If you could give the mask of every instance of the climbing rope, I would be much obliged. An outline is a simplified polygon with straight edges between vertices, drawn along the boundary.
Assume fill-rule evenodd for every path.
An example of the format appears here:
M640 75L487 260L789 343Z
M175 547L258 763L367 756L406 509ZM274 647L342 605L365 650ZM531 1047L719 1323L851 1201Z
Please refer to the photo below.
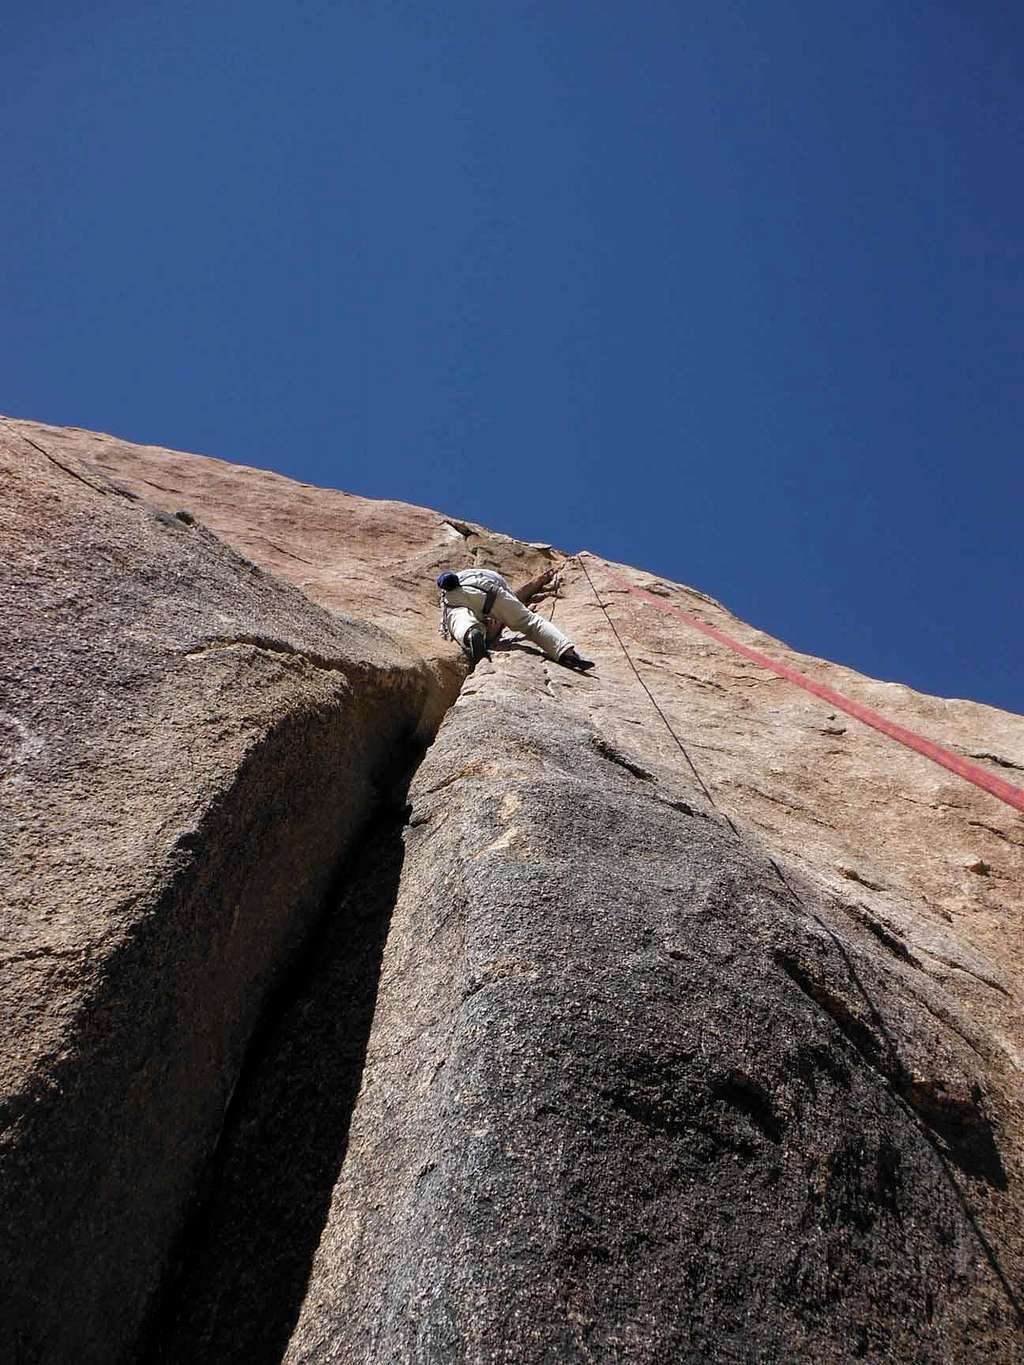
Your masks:
M649 605L673 615L691 627L753 662L825 701L1017 809L1024 812L1024 790L944 747L889 719L865 704L854 700L733 638L695 616L634 585L605 564L604 569L625 591Z
M629 666L682 754L701 789L711 805L726 822L738 839L739 833L729 814L720 808L713 795L693 761L687 749L637 668L611 616L596 587L582 558L583 551L572 557L578 560L595 598L605 617L624 655Z
M973 782L976 778L963 769L973 769L987 779L993 776L937 746L830 690L732 640L719 631L635 588L612 570L607 570L624 588L661 609L671 611L719 641L802 686L905 743L913 738L912 748ZM960 1206L993 1275L1020 1325L1024 1327L1024 1307L955 1175L941 1145L886 1071L876 1068L886 1083L890 1099L906 1116L933 1153L947 1183ZM822 930L839 953L853 984L884 1040L897 1072L903 1066L893 1037L868 988L862 980L846 942L803 898L782 867L767 848L761 849L793 906ZM583 560L583 550L570 558L577 560L629 666L679 748L712 806L727 824L738 841L742 837L730 816L718 805L672 725L639 672ZM992 783L976 781L977 785L1024 810L1024 792L996 778ZM881 725L860 712L869 712ZM1009 788L1009 797L1000 788Z

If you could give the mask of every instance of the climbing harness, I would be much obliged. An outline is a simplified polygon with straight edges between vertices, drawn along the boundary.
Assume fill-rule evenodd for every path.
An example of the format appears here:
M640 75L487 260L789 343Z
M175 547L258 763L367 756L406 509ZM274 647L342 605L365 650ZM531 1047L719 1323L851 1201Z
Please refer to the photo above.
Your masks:
M438 602L441 615L438 629L443 638L450 640L455 640L451 628L449 618L450 607L447 600L447 593L442 589L439 594ZM485 592L485 598L481 614L482 618L490 618L500 589L496 585Z

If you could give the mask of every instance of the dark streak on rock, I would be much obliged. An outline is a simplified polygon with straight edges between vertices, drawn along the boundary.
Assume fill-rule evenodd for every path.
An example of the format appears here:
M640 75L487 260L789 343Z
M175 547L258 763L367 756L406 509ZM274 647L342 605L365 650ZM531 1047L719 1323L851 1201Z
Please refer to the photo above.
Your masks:
M602 736L595 734L592 737L592 743L595 749L605 758L611 762L623 768L641 781L650 782L656 782L655 775L649 771L625 756Z

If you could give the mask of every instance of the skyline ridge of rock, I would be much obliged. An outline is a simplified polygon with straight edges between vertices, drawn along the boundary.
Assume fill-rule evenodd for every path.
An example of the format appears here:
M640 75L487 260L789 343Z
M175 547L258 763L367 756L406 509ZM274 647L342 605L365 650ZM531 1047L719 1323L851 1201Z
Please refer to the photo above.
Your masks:
M623 592L594 556L594 583L563 553L400 502L381 503L257 470L81 431L3 419L0 435L5 484L4 830L11 850L3 934L5 1008L2 1274L11 1359L384 1361L1018 1359L1022 1347L1024 820L1010 808ZM655 579L658 595L1002 776L1024 769L1024 718L979 703L930 697L788 649L695 589ZM556 621L599 661L595 677L576 677L510 639L472 674L436 633L435 572L486 563L518 581L559 566ZM644 571L617 565L630 583L652 584Z

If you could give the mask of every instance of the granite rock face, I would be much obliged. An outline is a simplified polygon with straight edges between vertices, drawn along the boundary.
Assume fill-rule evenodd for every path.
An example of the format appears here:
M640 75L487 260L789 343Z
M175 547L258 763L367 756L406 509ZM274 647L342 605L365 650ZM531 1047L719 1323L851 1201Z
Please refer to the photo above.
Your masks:
M4 429L0 453L4 646L0 714L3 742L3 1008L0 1268L4 1359L110 1361L126 1356L166 1268L168 1253L195 1198L250 1036L269 995L333 893L342 859L401 767L428 737L457 686L378 628L331 615L244 559L200 526L129 497L71 457L59 464Z
M37 535L18 558L12 759L4 773L28 887L12 935L31 954L18 966L13 998L23 1013L4 1092L17 1120L6 1147L10 1186L24 1209L49 1212L10 1259L19 1302L36 1306L22 1358L168 1361L1017 1361L1022 1353L1022 889L1024 820L1003 804L715 644L660 610L629 597L596 557L568 558L420 508L370 502L203 458L20 422L7 426ZM554 563L564 568L555 618L599 664L581 678L512 639L464 683L407 792L397 770L431 731L462 680L452 648L436 637L432 578L440 567L491 564L515 579ZM1010 777L1024 776L1024 719L965 701L941 701L796 653L732 617L709 597L632 569L617 571L742 640ZM107 1328L83 1289L68 1290L93 1244L88 1293L109 1304L131 1284L134 1318ZM116 1200L135 1179L140 1202L128 1225ZM41 1077L42 1102L21 1103L21 1079ZM181 857L205 862L192 878L175 869ZM55 1117L83 1115L64 1135Z
M290 582L324 607L371 621L415 643L428 656L441 651L437 634L435 577L443 567L501 563L518 583L559 559L551 546L529 545L464 521L400 502L374 500L300 483L273 473L192 454L130 444L98 433L19 422L15 427L56 453L82 459L120 486L167 510L187 509L246 558Z
M318 1245L283 1250L289 1219L274 1224L280 1262L299 1261L295 1298L275 1303L270 1325L249 1245L264 1225L261 1180L294 1209L324 1153L291 1143L271 1171L261 1165L289 1087L321 1089L325 1050L304 1006L293 1006L251 1083L210 1237L161 1360L278 1360L287 1335L287 1361L792 1360L1011 1358L1015 1318L977 1234L969 1200L1004 1196L1008 1179L981 1092L985 1070L931 983L888 953L825 885L778 867L763 848L697 805L681 783L653 782L622 766L578 712L578 697L591 683L563 685L551 666L520 655L478 672L449 716L412 786L412 810L386 936L361 1085ZM336 992L345 970L342 957L315 973L306 1002ZM260 1351L273 1325L281 1333L271 1354Z

